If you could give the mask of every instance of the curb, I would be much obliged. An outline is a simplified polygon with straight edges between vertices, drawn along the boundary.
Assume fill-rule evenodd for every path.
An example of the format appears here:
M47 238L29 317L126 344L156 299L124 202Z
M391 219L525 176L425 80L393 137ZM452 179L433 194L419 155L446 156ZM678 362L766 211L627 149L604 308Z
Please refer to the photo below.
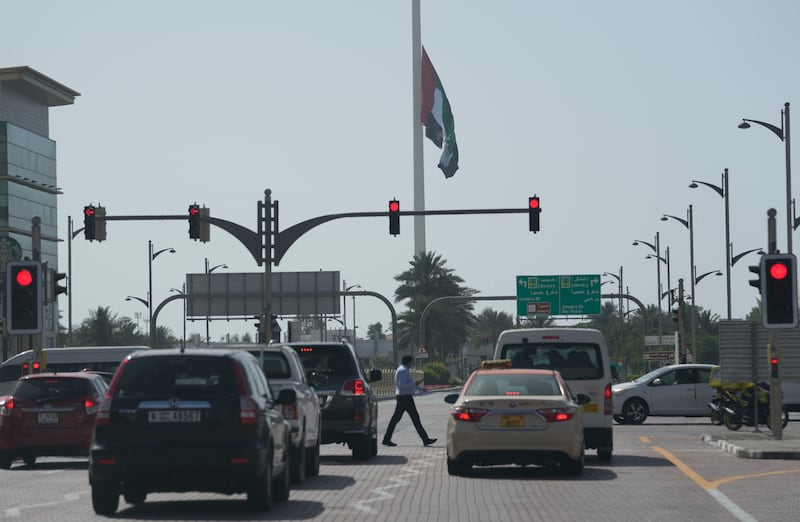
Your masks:
M723 439L717 439L712 436L707 434L702 434L702 440L724 451L732 454L739 458L760 459L800 460L800 453L796 450L786 450L778 449L772 450L754 449L750 449Z

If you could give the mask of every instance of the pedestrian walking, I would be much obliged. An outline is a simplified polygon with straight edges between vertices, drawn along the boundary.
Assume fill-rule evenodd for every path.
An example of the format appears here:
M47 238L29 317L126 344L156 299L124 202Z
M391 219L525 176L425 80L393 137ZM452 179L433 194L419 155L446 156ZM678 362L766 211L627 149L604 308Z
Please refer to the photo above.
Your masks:
M402 417L404 413L408 413L418 434L426 447L434 443L439 439L434 438L430 438L422 425L415 404L413 397L422 379L415 382L411 374L410 370L413 363L413 356L407 355L402 357L401 364L397 369L395 373L396 391L396 406L383 439L383 445L388 446L396 446L396 443L392 442L392 437L395 427Z

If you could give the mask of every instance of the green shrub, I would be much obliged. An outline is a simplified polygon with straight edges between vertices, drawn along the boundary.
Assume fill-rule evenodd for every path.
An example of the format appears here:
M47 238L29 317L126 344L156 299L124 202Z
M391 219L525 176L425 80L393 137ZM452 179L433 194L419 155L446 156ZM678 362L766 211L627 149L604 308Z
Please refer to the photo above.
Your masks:
M425 379L424 383L427 385L442 384L448 384L450 379L450 373L445 364L440 362L424 363L420 368L424 373Z

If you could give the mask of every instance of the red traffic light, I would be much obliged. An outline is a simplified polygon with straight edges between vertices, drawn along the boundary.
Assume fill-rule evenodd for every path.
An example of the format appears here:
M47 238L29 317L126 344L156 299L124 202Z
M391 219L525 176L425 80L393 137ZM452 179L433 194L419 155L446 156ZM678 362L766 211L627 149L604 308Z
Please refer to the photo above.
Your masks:
M17 284L24 287L27 287L31 285L33 281L33 276L30 270L23 268L16 273L15 279Z
M91 206L85 206L84 209L84 216L92 218L95 214L95 207Z
M529 208L532 209L538 209L540 205L540 202L538 197L530 197L529 200Z
M787 266L783 263L778 262L774 264L769 267L769 274L771 278L778 280L782 280L787 277L789 271Z
M400 206L399 201L395 200L393 200L389 202L389 211L392 212L399 212L400 208Z
M188 210L190 215L191 216L195 216L199 215L200 211L199 205L190 205Z

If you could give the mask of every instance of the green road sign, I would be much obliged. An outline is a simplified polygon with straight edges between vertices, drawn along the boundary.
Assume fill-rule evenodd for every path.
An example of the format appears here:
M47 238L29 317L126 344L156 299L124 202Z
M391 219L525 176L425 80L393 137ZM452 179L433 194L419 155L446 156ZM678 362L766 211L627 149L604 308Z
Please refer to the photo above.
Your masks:
M516 277L517 312L518 316L539 315L595 315L600 313L601 280L599 274L585 275L520 276Z

